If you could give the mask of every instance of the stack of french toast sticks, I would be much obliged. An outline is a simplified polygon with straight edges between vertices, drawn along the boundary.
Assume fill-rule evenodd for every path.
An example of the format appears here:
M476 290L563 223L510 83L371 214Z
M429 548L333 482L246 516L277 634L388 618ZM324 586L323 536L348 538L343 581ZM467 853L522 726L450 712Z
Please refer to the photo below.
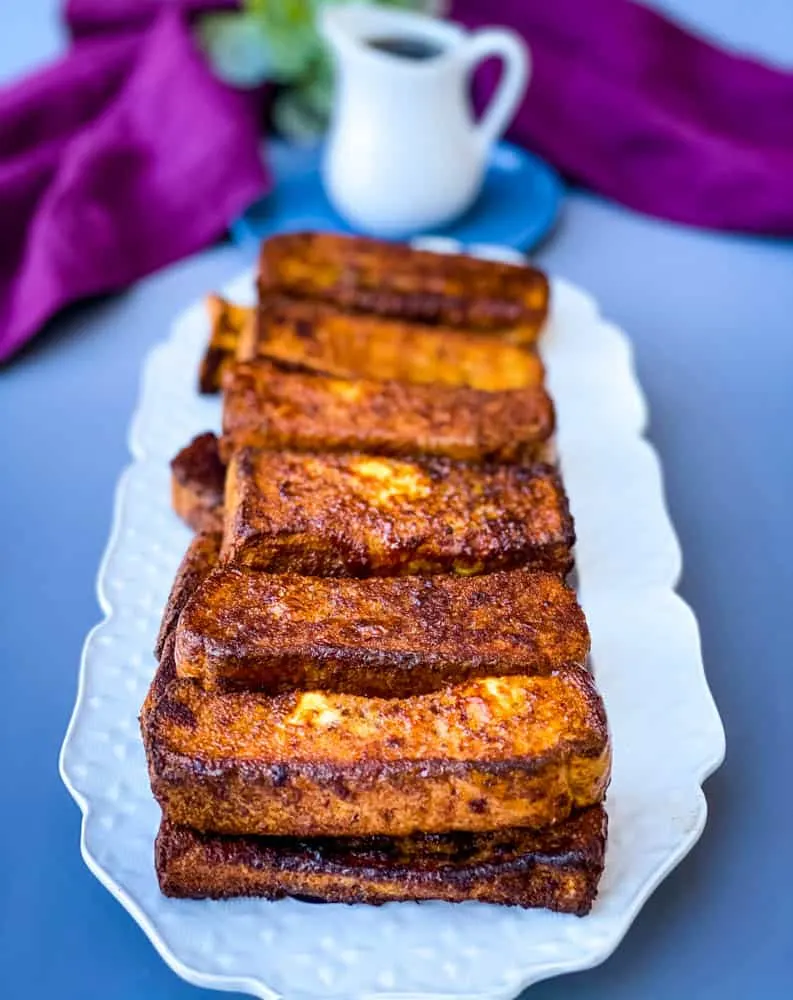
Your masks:
M172 462L174 508L197 532L182 562L166 608L157 647L159 667L140 716L152 787L164 815L154 851L161 890L179 897L290 896L326 901L476 900L586 914L593 903L604 862L610 745L604 709L588 666L589 634L583 612L565 578L573 564L574 527L553 454L554 415L536 345L548 308L548 280L534 268L415 251L402 245L324 234L297 234L274 237L262 246L256 311L211 299L212 337L200 374L201 390L223 392L223 434L196 437Z

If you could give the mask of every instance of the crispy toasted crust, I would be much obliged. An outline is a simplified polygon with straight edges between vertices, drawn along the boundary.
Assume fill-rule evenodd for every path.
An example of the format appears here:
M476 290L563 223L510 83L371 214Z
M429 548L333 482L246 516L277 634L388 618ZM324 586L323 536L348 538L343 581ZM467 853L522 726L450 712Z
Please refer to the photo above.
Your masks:
M172 506L178 516L196 531L213 532L222 530L223 518L223 503L226 468L220 457L218 439L213 433L207 432L196 437L174 457L171 463L172 474L171 479Z
M154 654L158 659L158 666L142 707L139 721L144 742L147 721L156 704L161 700L171 682L177 679L174 654L175 646L175 627L182 610L189 599L217 564L221 539L218 533L198 533L191 541L179 567L162 617Z
M404 244L325 233L278 234L264 242L261 248L259 286L263 295L275 290L298 297L332 302L347 309L426 323L441 323L464 328L490 330L521 325L524 340L533 343L548 312L549 288L546 276L535 268L476 259L468 256L417 251Z
M304 451L356 451L389 456L433 455L474 462L491 461L523 463L538 459L554 430L554 409L548 393L541 386L492 394L464 386L420 385L389 381L339 379L317 373L286 371L267 361L239 365L224 382L222 457L227 460L232 450L242 444Z
M155 707L160 703L167 691L169 686L176 678L174 655L175 634L171 630L164 638L158 666L144 700L139 717L141 735L145 746L147 729Z
M555 574L517 570L465 578L450 576L350 579L336 579L265 574L252 570L223 567L208 575L193 597L182 604L176 639L177 675L198 680L206 690L259 690L272 694L297 690L317 690L386 697L407 697L480 676L548 674L570 663L584 664L589 651L589 632L573 591Z
M541 385L544 379L544 368L537 352L490 335L347 312L325 303L268 295L260 303L258 335L249 335L240 346L239 360L250 360L259 355L295 367L318 371L341 378L361 377L424 384L428 383L467 386L484 391L512 390Z
M314 901L376 904L400 900L478 901L525 907L542 907L583 916L590 910L604 866L607 818L603 807L593 805L550 830L539 832L516 828L495 833L423 835L398 839L293 839L207 835L163 821L156 841L155 862L161 889L166 895L190 898L256 896L272 899L294 896Z
M199 392L206 394L216 393L221 388L223 374L232 366L237 355L241 340L245 337L250 342L252 330L255 326L255 318L253 310L232 304L216 295L209 295L205 301L210 323L210 339L199 367Z
M486 678L409 699L374 699L309 692L272 697L255 693L208 694L190 680L173 680L142 720L153 792L168 820L203 831L288 836L401 836L417 832L478 831L520 826L539 828L566 820L572 810L601 802L610 774L610 750L604 710L589 672L573 665L550 676Z
M162 655L164 645L168 636L173 632L180 614L189 598L204 580L216 563L219 555L221 540L220 534L212 532L199 532L192 540L177 571L163 614L155 648L155 656L159 659Z
M529 565L565 574L571 566L574 531L566 497L556 471L548 466L472 466L439 458L408 461L353 453L336 455L271 451L247 447L235 452L227 470L222 558L271 572L291 572L317 576L352 576L424 574L455 572L466 575Z

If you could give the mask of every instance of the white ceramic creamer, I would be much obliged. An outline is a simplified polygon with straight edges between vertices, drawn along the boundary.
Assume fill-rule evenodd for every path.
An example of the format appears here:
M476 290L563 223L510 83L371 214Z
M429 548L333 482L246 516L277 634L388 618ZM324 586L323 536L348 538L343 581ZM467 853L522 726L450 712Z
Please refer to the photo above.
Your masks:
M482 185L489 148L507 127L526 88L530 67L529 53L523 40L511 31L488 28L471 34L457 25L419 14L356 3L322 7L320 27L334 54L336 67L336 95L323 168L323 182L332 205L354 227L376 235L397 236L429 230L453 219L471 205ZM470 77L478 63L493 56L503 59L504 67L498 88L480 120L475 120L470 99Z

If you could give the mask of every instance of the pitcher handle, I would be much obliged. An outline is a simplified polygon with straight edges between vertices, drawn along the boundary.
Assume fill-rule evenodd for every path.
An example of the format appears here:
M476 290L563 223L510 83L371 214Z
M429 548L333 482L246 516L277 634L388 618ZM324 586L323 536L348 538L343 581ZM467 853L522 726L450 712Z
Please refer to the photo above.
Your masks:
M528 47L520 35L507 29L483 29L472 34L467 46L466 59L470 72L474 71L477 65L487 58L494 57L501 58L504 67L502 75L495 92L474 129L485 150L505 132L528 85L531 69L531 59Z

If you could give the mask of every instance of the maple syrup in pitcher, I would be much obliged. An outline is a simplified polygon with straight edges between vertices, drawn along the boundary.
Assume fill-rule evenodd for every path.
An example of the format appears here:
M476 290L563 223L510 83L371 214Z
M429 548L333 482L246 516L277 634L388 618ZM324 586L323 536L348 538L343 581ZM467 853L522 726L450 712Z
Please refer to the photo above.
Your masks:
M412 36L405 36L391 36L371 38L367 40L368 46L381 52L401 58L413 60L424 60L433 58L443 53L443 47L427 40Z

